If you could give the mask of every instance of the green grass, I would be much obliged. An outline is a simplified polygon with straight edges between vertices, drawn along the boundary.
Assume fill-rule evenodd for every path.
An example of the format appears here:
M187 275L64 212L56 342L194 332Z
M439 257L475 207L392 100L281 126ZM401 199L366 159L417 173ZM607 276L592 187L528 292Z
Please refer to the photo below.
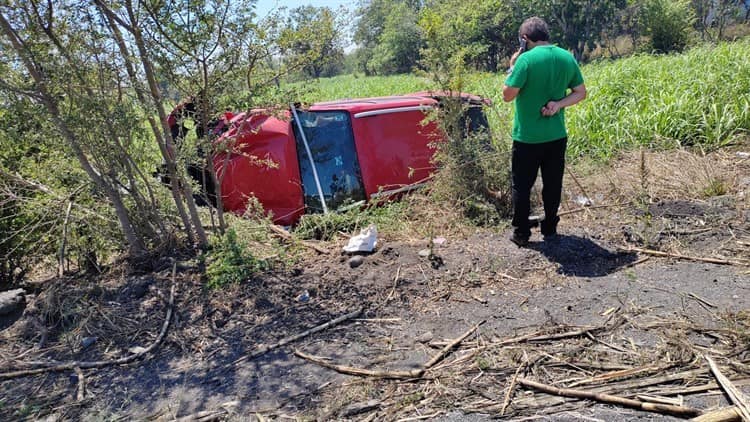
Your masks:
M568 125L570 138L569 151L570 158L588 157L604 161L622 151L642 147L666 149L687 145L713 149L732 142L736 135L750 132L750 54L750 38L736 42L695 48L683 54L658 56L639 55L613 61L603 61L586 65L582 69L589 94L586 101L567 110ZM317 87L304 100L308 102L338 99L401 94L433 88L429 80L409 74L386 77L368 77L347 75L317 81ZM487 113L496 142L508 142L512 115L512 105L501 102L504 74L479 73L467 75L465 91L491 98L494 104Z
M367 77L359 75L343 75L331 78L324 78L315 82L317 86L313 88L311 92L303 97L302 101L307 103L350 98L372 97L405 94L429 89L431 85L430 80L412 75L380 76Z
M663 56L639 55L615 61L591 64L584 67L583 71L590 97L579 105L570 109L568 114L572 155L607 158L620 151L643 146L658 149L697 145L709 149L716 148L731 142L737 134L750 131L750 56L746 53L750 47L750 40L696 48L684 54Z

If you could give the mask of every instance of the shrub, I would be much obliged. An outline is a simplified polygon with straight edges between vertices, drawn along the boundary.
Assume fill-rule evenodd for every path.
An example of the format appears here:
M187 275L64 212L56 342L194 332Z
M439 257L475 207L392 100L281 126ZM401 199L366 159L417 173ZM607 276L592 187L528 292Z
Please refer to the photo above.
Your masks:
M688 44L695 18L689 0L649 0L645 3L643 20L644 32L651 37L650 45L654 52L664 53L675 51L682 51Z
M266 270L270 267L267 261L254 257L248 250L246 246L239 241L236 233L233 229L229 229L224 235L213 242L212 246L207 258L206 274L208 279L207 286L210 288L218 288L230 284L239 283L247 280L260 271Z

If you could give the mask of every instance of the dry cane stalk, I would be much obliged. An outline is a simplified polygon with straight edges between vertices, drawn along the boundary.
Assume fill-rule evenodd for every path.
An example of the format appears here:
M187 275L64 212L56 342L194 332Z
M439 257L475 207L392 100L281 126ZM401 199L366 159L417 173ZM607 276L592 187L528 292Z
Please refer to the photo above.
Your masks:
M722 374L713 359L709 356L705 356L712 372L721 386L725 391L731 400L731 401L737 408L742 417L745 421L750 422L750 402L739 389L733 385L731 381Z
M566 397L578 398L591 400L633 408L641 410L678 416L689 417L700 415L702 412L698 409L686 407L645 402L602 393L598 393L580 390L560 388L540 383L526 379L520 379L519 383L527 387L532 388L551 394Z

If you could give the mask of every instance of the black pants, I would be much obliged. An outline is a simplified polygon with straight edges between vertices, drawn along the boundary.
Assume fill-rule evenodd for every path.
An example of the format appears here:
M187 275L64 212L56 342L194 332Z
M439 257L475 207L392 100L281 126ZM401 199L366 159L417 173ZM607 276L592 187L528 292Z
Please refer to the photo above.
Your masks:
M557 214L561 199L562 186L565 164L565 153L567 142L567 137L554 141L537 144L531 144L514 141L512 149L512 196L514 211L512 223L516 235L520 237L529 237L531 233L528 219L530 214L530 193L536 179L539 169L541 169L543 187L542 194L544 206L545 217L541 224L541 232L546 235L555 233L559 219Z

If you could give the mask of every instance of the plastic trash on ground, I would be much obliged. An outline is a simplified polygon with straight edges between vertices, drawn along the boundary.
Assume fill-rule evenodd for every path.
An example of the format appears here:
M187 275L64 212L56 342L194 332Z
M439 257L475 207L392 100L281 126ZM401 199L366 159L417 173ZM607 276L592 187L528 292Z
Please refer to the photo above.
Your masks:
M377 230L375 225L371 225L364 229L358 234L349 239L348 244L342 249L346 252L352 253L359 252L372 252L377 245Z

